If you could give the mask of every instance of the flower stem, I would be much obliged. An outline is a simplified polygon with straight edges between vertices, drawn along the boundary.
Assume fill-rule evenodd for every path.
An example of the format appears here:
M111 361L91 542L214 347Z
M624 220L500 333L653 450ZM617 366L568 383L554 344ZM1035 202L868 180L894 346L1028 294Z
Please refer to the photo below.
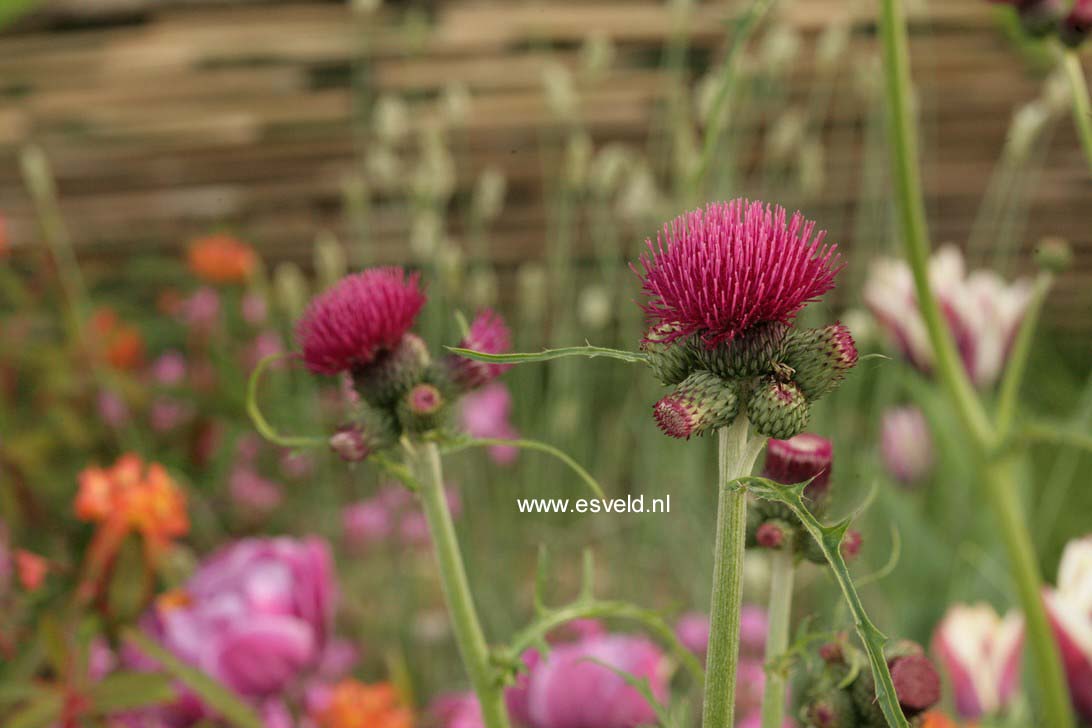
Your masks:
M750 438L749 433L749 420L741 414L732 425L719 431L718 508L713 581L710 615L711 624L707 656L702 728L732 728L734 717L735 690L739 651L739 638L742 597L742 572L746 531L746 492L728 486L733 480L749 474L764 443L764 438Z
M885 82L894 182L907 257L913 272L918 301L936 359L936 374L951 395L956 411L975 444L979 474L1006 549L1011 577L1015 582L1028 626L1028 638L1035 661L1044 721L1053 728L1072 728L1074 720L1066 689L1059 656L1040 595L1041 581L1033 547L1016 493L1010 464L996 458L997 430L988 418L955 351L954 343L930 287L927 268L930 246L925 218L924 200L917 165L916 134L909 104L912 97L905 20L899 0L880 0ZM1067 64L1072 79L1073 69Z
M793 595L795 566L792 544L787 542L771 554L771 581L768 610L769 630L766 645L767 674L761 712L762 728L782 728L787 682L787 675L781 664L770 666L771 660L781 660L788 649L791 607Z
M1013 343L999 393L995 422L998 440L1004 441L1010 432L1015 415L1017 400L1031 352L1031 345L1044 302L1053 282L1053 274L1044 270L1037 276L1027 308Z
M422 443L414 454L412 465L419 483L419 493L427 520L456 639L461 656L480 704L483 722L486 728L508 728L509 724L501 684L495 677L489 661L489 651L473 600L444 492L439 450L434 443Z
M1088 86L1085 79L1079 56L1073 51L1065 51L1063 62L1071 90L1074 121L1083 151L1090 169L1092 171L1092 103L1089 98Z

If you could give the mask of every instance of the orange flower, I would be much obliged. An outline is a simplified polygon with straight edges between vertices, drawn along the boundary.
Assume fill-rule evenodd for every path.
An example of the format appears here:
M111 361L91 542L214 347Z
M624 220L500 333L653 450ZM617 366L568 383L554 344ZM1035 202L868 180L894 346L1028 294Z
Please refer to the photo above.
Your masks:
M144 340L136 327L121 321L115 311L106 306L95 310L90 322L90 328L95 337L95 345L101 347L102 354L111 366L119 370L132 370L140 366L144 358Z
M20 583L27 591L35 591L41 587L49 570L49 566L46 558L21 549L16 551L15 556L16 569Z
M412 713L403 706L394 687L390 683L366 684L347 678L335 686L326 705L315 714L314 718L320 728L413 728Z
M82 520L102 523L116 533L138 532L154 547L166 546L171 540L188 532L189 525L183 493L171 479L163 466L157 463L145 465L136 454L123 454L111 468L88 467L79 474L79 489L75 502L76 515Z
M959 724L954 721L942 712L936 711L931 711L922 716L921 728L960 728ZM969 725L965 728L973 728L973 726Z
M258 262L257 256L251 247L229 235L217 234L196 239L190 245L188 251L188 263L192 272L201 279L214 284L228 284L245 282L252 274Z

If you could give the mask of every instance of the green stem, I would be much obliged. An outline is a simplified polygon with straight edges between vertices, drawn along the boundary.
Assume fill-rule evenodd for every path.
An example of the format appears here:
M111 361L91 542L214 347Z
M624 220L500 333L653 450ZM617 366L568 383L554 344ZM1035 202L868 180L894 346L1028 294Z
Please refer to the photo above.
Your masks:
M450 614L457 645L481 707L483 723L486 728L508 728L509 723L503 696L503 687L491 668L488 646L477 614L444 492L439 450L434 443L422 443L414 453L412 465L420 485L419 492L427 520L440 573L443 590Z
M928 275L928 260L930 247L921 182L919 174L916 132L910 105L913 94L910 78L907 35L906 27L899 0L880 0L889 143L892 152L893 178L904 243L915 284L919 307L933 347L937 371L948 386L964 425L979 440L987 440L990 426L960 359L935 297L932 293Z
M1032 652L1044 711L1043 725L1061 728L1073 728L1074 720L1060 656L1041 596L1042 580L1033 545L1020 504L1011 468L1005 462L995 461L984 465L982 476L1009 562L1010 575L1014 582L1024 611L1026 636Z
M1071 91L1074 121L1083 151L1090 169L1092 169L1092 103L1089 98L1088 86L1085 79L1079 56L1073 51L1065 51L1063 63Z
M742 575L746 529L746 493L740 489L728 487L731 482L750 473L765 438L749 438L749 420L741 414L732 425L719 431L718 511L710 618L710 633L707 656L702 728L732 728L734 719L735 688L739 653L739 637L742 600Z
M1012 346L999 394L996 417L997 440L1004 441L1010 430L1015 414L1019 391L1028 363L1034 332L1047 294L1053 282L1054 274L1044 271L1037 276L1031 296L1022 321Z
M1059 654L1051 633L1040 594L1041 584L1033 548L1015 491L1012 474L1007 463L989 459L996 447L997 435L984 410L957 355L953 340L930 289L927 266L930 247L925 219L924 200L917 165L916 133L909 105L912 96L907 45L907 30L899 0L880 0L886 96L895 188L907 257L913 272L919 305L935 354L937 376L948 390L958 414L978 450L980 476L1007 552L1011 575L1016 583L1028 627L1028 639L1036 664L1036 674L1043 703L1044 724L1056 728L1072 728L1074 720L1063 677ZM1075 69L1066 62L1072 80ZM1087 104L1087 93L1082 87L1083 101Z
M768 610L769 628L766 646L767 673L762 705L762 728L782 728L786 700L787 668L780 662L787 652L789 640L791 607L793 595L795 566L792 544L787 542L778 550L773 552L771 562L771 581Z

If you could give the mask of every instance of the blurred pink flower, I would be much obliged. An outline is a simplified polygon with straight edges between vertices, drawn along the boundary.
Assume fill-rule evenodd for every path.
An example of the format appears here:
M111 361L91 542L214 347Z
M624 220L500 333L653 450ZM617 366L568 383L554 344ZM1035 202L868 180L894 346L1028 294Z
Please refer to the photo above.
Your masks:
M220 549L201 565L182 592L163 599L141 622L149 634L183 661L200 669L243 696L260 701L278 695L317 666L330 637L336 593L332 561L328 546L320 539L243 539ZM193 695L186 695L170 710L195 721L207 713ZM153 668L153 662L138 654L128 656L138 667Z
M934 633L933 650L947 674L953 690L956 709L963 718L973 720L992 715L1003 709L1010 701L1018 686L1023 637L1023 621L1019 614L1011 612L1002 619L990 605L982 603L974 605L957 604L950 608Z
M216 290L207 286L198 289L183 302L182 315L184 322L194 330L205 332L212 328L217 322L220 312L220 298Z
M152 378L156 383L165 386L176 386L182 384L186 376L187 370L186 361L183 354L175 350L170 350L162 354L153 362L151 370Z
M966 371L976 386L989 387L995 383L1002 370L1017 329L1022 319L1030 298L1030 284L1023 280L1008 284L995 272L983 270L966 273L962 252L949 244L939 249L929 261L929 275L931 286L952 331ZM910 362L925 373L933 367L933 353L918 305L911 272L904 260L882 259L874 263L863 293L865 301L888 336Z
M932 468L934 460L933 441L926 418L919 408L911 406L890 408L882 416L880 445L884 466L891 475L903 484L910 485L924 478Z
M358 548L387 539L393 531L393 515L390 508L374 497L348 506L342 511L342 526L346 540L350 545Z
M709 616L698 612L690 612L680 616L675 625L675 632L678 639L685 647L703 660L706 655L710 630Z
M161 396L153 400L149 412L150 427L159 434L164 434L174 431L191 417L193 413L193 407L185 402L166 396Z
M436 718L438 728L484 728L480 705L474 693L451 693L438 696L429 707L428 712Z
M457 345L461 348L492 354L507 353L511 348L510 332L503 319L491 310L487 309L480 312L471 324L468 333ZM481 387L494 380L510 368L512 364L502 364L479 361L452 354L444 357L444 365L452 381L463 391L470 391Z
M748 653L754 656L764 657L766 640L769 627L768 619L765 609L754 605L743 605L741 615L740 639L741 643L741 652Z
M280 485L263 477L256 471L249 466L241 465L234 468L229 477L229 491L233 502L242 512L259 516L264 516L278 507L281 503L283 496Z
M269 330L258 333L246 350L244 357L245 367L249 370L253 369L265 358L283 353L283 345L279 334Z
M309 453L289 450L285 450L281 452L280 461L280 468L285 477L296 480L304 478L313 473L315 464L314 459Z
M1064 551L1059 568L1056 589L1046 589L1045 598L1054 631L1060 647L1074 706L1085 721L1092 722L1092 534L1068 543Z
M507 386L500 382L494 382L477 390L470 392L463 397L460 403L459 420L461 428L473 437L489 439L519 439L519 434L510 422L512 399ZM518 456L518 447L507 445L493 445L488 450L491 459L498 464L508 465L514 462Z
M247 293L242 298L240 305L240 309L243 320L248 324L255 327L262 325L266 320L268 312L268 308L267 303L264 297L255 293Z
M530 728L629 728L655 722L655 712L643 696L604 664L648 681L653 695L661 702L667 699L669 666L666 656L646 638L616 634L597 636L553 647L548 657L542 659L534 651L523 657L529 669L517 685L507 691L508 706L513 718Z
M124 426L130 419L130 410L124 399L115 392L108 390L101 390L98 395L97 402L99 417L103 423L112 428L118 428Z

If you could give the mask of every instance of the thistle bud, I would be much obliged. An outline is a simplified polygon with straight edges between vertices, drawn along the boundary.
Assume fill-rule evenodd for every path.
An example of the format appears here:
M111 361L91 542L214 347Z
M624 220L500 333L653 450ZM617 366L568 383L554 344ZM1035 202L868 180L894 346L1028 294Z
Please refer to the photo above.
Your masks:
M1092 3L1087 0L1075 0L1070 11L1061 22L1059 26L1059 36L1064 43L1070 47L1077 48L1092 32Z
M822 328L790 331L785 344L784 363L794 370L792 379L806 396L813 401L835 389L844 378L847 371L856 365L858 358L856 346L849 329L839 322Z
M863 540L861 532L853 529L846 532L840 545L840 550L844 560L849 561L853 560L859 555Z
M684 439L730 424L739 412L738 397L732 384L707 372L695 372L678 384L674 390L654 405L654 416L661 430L669 436Z
M789 327L779 322L769 322L754 326L733 339L709 348L700 344L696 346L698 359L703 367L720 376L730 378L740 378L760 375L770 372L775 361L780 357Z
M412 387L400 400L397 409L398 421L407 432L420 433L434 430L441 426L447 413L446 400L438 387L429 383L419 383Z
M398 434L395 424L389 415L363 403L358 409L358 418L356 422L341 426L329 440L331 449L347 462L360 462L372 454L394 443Z
M639 347L648 357L648 361L657 379L663 384L669 386L682 382L698 366L693 349L682 339L670 340L672 334L679 330L675 324L666 323L651 327Z
M1072 266L1073 256L1071 247L1066 239L1055 237L1048 237L1041 240L1035 252L1036 261L1041 269L1055 273L1061 273L1066 271Z
M778 382L768 379L761 382L751 395L747 405L748 414L756 430L759 434L778 439L788 439L802 432L807 425L810 414L810 408L804 395L795 384Z
M427 346L421 338L411 333L406 333L393 349L383 352L371 363L352 372L356 389L364 400L376 406L385 407L393 405L400 399L403 394L419 380L431 361Z
M806 715L807 725L816 728L855 728L858 724L856 710L851 697L845 690L833 689L814 700L807 708Z
M927 657L919 654L896 658L890 662L889 666L897 697L905 715L911 718L925 711L939 702L941 694L940 678L935 667Z
M770 520L759 525L756 531L755 538L756 544L760 547L773 550L777 550L782 548L790 538L792 532L791 527L787 523L777 520Z
M811 480L805 492L806 496L814 501L819 501L828 493L833 454L832 442L821 436L809 433L803 433L787 440L772 439L767 444L766 457L763 476L780 483L789 485Z

